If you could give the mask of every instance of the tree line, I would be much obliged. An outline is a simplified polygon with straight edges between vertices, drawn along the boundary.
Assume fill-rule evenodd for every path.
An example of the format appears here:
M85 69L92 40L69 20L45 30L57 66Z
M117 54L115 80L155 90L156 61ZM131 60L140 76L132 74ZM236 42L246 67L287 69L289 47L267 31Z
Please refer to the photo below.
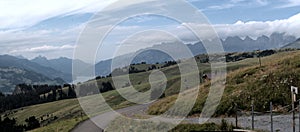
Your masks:
M269 56L276 53L277 52L281 52L281 50L265 50L261 51L257 50L259 51L246 52L240 53L226 53L225 58L226 62L234 62L243 60L248 58L261 57ZM201 63L208 63L210 61L215 61L213 60L219 58L222 56L214 55L210 55L210 56L206 54L200 54L202 55L197 55L195 58ZM286 49L284 51L288 50L290 49ZM214 56L215 56L217 57L214 58ZM210 57L212 58L209 58Z
M7 117L5 117L2 121L2 117L0 115L0 131L3 132L20 132L32 130L36 128L40 127L40 123L36 117L34 116L28 117L30 118L25 119L26 125L18 125L16 121L17 120L13 118L11 119Z
M76 98L75 85L67 84L62 85L64 86L56 85L36 85L24 84L21 84L17 85L12 95L5 95L1 93L0 94L0 112L3 112L7 110L10 110L26 106L50 102L59 100L72 98Z
M112 71L112 73L105 77L106 76L97 76L96 79L100 79L110 77L113 75L114 76L119 76L129 74L139 73L153 70L162 68L167 67L174 65L175 65L179 62L173 61L166 61L162 63L157 62L156 64L147 64L146 62L136 63L131 64L128 66L120 68L117 68ZM146 66L141 66L141 68L138 68L138 65L144 65Z

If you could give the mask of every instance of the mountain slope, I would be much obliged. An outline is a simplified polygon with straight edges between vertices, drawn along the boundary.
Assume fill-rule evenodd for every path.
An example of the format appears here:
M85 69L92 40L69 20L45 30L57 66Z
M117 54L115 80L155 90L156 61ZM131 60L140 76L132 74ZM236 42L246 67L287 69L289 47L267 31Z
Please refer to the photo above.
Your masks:
M281 48L286 48L284 49L288 48L295 49L300 49L300 38L294 42L287 45Z
M216 110L215 116L226 115L231 115L235 114L234 104L236 103L238 108L244 111L251 111L251 100L254 100L254 105L255 111L264 112L269 110L269 104L272 100L274 108L280 109L284 110L281 107L289 105L291 101L290 94L290 86L300 86L300 51L290 51L288 52L283 52L275 54L271 56L265 57L262 58L262 68L258 65L251 66L239 69L228 73L227 75L224 93L223 94L222 99ZM169 109L173 105L176 100L177 95L173 95L162 99L156 102L149 108L148 113L158 115L163 113ZM198 97L193 109L190 113L190 115L196 115L201 113L203 107L208 95L210 86L212 82L208 81L202 85L199 91ZM188 93L186 96L190 97ZM197 91L194 90L192 93Z
M31 60L31 61L46 67L49 67L61 72L68 74L72 74L72 63L74 63L80 67L88 67L91 65L79 60L74 60L65 57L61 57L56 59L51 59L49 60L45 57L39 56L35 58Z
M107 75L111 73L111 67L112 63L114 63L115 67L118 67L116 68L127 66L129 61L133 64L144 62L145 62L148 64L162 63L163 62L173 60L170 56L165 53L162 52L157 50L148 49L145 49L138 51L138 55L137 53L136 56L130 60L131 56L135 55L133 54L127 54L122 56L118 56L113 59L102 61L96 64L95 68L96 70L96 75ZM111 61L115 61L113 62Z
M71 76L72 75L61 72L49 67L42 66L36 63L30 61L26 59L20 59L12 56L6 55L0 55L0 67L13 67L18 68L25 69L29 71L33 71L35 72L43 75L46 76L51 79L60 78L68 82L71 81Z
M51 79L43 75L39 74L35 72L29 71L24 69L11 67L0 67L0 91L5 93L9 93L12 92L17 84L25 83L28 84L50 84L48 85L54 84L58 84L60 85L64 83L64 81L60 79Z

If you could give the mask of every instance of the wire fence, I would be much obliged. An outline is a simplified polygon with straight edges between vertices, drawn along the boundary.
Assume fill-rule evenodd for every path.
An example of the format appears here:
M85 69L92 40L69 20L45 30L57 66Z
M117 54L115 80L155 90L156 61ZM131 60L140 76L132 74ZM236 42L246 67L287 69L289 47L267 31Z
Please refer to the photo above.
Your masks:
M236 108L235 119L235 123L236 127L240 126L248 128L253 130L256 129L261 129L268 130L272 132L277 131L291 131L295 132L297 128L299 132L300 132L300 99L299 99L288 105L278 108L275 109L277 110L274 110L272 102L270 102L270 109L271 110L262 112L254 111L254 108L253 101L251 106L252 108L251 112L246 112L240 109ZM283 114L278 111L287 111ZM231 122L233 122L232 119Z

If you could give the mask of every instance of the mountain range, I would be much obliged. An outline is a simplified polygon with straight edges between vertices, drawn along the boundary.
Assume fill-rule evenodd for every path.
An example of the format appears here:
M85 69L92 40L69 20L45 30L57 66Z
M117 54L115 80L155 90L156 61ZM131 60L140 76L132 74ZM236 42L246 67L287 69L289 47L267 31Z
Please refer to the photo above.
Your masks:
M154 49L166 49L170 50L171 49L174 54L182 53L180 48L176 48L176 44L172 43L161 43L163 44L158 44L146 49L142 49L134 53L131 53L120 56L118 56L113 59L109 59L98 62L95 66L95 74L103 76L110 74L111 72L112 61L114 61L115 67L113 68L123 67L128 65L129 60L131 64L145 62L149 64L160 63L172 60L181 59L182 57L173 58L167 54L161 51ZM247 37L243 39L237 36L233 37L229 37L224 40L220 40L224 48L225 52L244 52L256 50L278 49L286 45L295 41L297 39L293 36L287 35L284 33L272 33L269 37L264 35L254 39ZM72 59L64 58L63 57L56 59L48 60L47 58L39 56L31 60L31 61L39 64L43 66L47 66L67 74L71 74L72 73L71 69L72 65ZM202 42L198 42L193 44L187 44L187 47L191 50L192 55L196 56L197 55L206 53L206 50ZM74 63L81 67L82 67L83 72L80 73L84 74L82 75L87 74L83 71L92 71L84 69L94 68L91 65L79 60L75 60ZM133 56L132 60L129 59Z
M79 66L83 70L79 73L85 74L85 71L90 71L89 68L95 68L90 64L88 64L80 60L73 60L68 58L62 57L55 59L48 59L45 57L39 56L31 60L26 59L22 56L18 56L16 57L8 55L0 55L0 68L4 69L4 71L8 68L13 68L17 72L10 72L10 76L17 77L15 76L20 76L17 82L12 78L5 76L8 73L2 72L0 76L0 91L8 92L12 89L16 83L37 83L48 82L55 83L72 82L72 62ZM113 68L123 67L131 63L131 64L145 62L149 64L160 63L167 61L181 59L185 57L181 53L182 48L177 48L180 46L173 43L164 43L162 44L155 45L149 48L139 50L137 52L115 57L114 59L109 59L98 62L95 66L96 75L104 76L111 73L112 65L113 61L115 65ZM243 52L257 50L274 49L278 49L282 47L289 48L300 48L300 38L296 41L295 37L287 35L283 33L274 33L269 36L263 36L253 39L249 37L241 38L236 36L234 37L229 37L221 41L224 48L225 52ZM193 56L201 54L206 53L205 49L202 42L198 42L193 44L186 44L188 48ZM173 58L169 55L156 49L166 49L170 51L174 55L178 57ZM34 79L30 79L28 75L40 76ZM20 70L22 74L18 74ZM130 57L134 56L134 58ZM13 71L12 69L9 71Z
M282 33L272 33L269 37L264 35L257 38L258 39L253 39L249 37L246 37L243 39L237 36L233 37L229 37L224 40L221 40L225 52L244 52L256 50L279 49L284 46L295 41L297 39L293 36ZM178 48L172 43L164 43L162 44L154 45L153 47L139 50L135 53L138 53L133 60L129 60L130 56L134 55L134 53L124 55L120 56L114 58L114 61L119 63L115 65L117 65L120 67L124 66L125 62L131 61L131 63L138 63L145 62L149 64L152 64L157 62L161 63L166 61L179 59L181 58L172 58L168 55L162 52L157 50L152 49L171 49L177 51L180 55L180 48ZM111 68L112 58L107 60L101 61L95 65L96 75L107 75L111 72ZM201 54L205 54L206 50L202 42L198 42L193 44L187 44L187 46L191 52L195 56Z
M82 67L90 67L90 65L80 60L76 60L72 61L72 59L61 57L57 59L51 59L49 60L45 57L40 56L35 58L31 60L26 59L20 55L16 57L8 55L0 55L0 91L5 92L12 92L15 87L15 85L23 83L32 84L47 84L51 85L51 84L55 85L59 84L70 83L72 80L72 63L77 64Z
M273 33L268 37L264 35L259 37L255 40L250 38L251 37L247 37L243 39L242 39L238 37L229 37L224 40L222 40L223 45L226 52L233 52L248 51L259 50L274 49L278 49L290 43L295 41L296 39L294 36L286 35L283 33Z
M10 67L0 67L0 91L6 93L11 93L14 89L17 84L25 83L28 84L47 84L51 85L51 84L55 85L59 84L60 85L65 83L65 81L59 78L51 79L50 78L46 76L35 72L20 68Z
M80 67L88 67L91 65L80 60L77 60L77 59L73 61L74 60L65 57L61 57L56 59L49 59L49 61L46 57L40 56L39 56L35 58L31 60L31 61L43 66L52 68L60 72L71 75L72 73L72 63L74 63ZM63 78L67 80L65 81L71 81L67 78Z
M60 78L68 82L69 81L71 81L71 75L69 74L58 71L50 67L39 65L41 64L36 63L26 59L21 59L13 56L7 55L0 55L0 67L12 67L17 68L24 69L38 73L43 75L46 76L51 79Z

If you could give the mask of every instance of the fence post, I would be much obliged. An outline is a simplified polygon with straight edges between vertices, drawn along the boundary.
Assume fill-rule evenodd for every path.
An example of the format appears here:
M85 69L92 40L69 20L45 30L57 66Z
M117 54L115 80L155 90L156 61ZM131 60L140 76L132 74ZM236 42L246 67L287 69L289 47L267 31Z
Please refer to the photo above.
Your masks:
M293 124L292 122L293 126L293 132L295 132L295 112L294 103L293 101L292 108L292 112Z
M299 131L300 132L300 100L298 100L299 103L298 108L299 116L298 114L299 122L299 129L298 127Z
M235 107L235 118L236 122L235 123L237 129L238 127L238 114L237 116L238 112L237 109L237 105L238 104L234 103Z
M252 99L251 103L252 113L251 111L252 115L252 130L254 130L254 101Z
M298 88L293 86L291 86L291 90L292 102L292 108L293 122L293 132L295 132L295 102L297 101L296 98L296 94L298 94Z
M270 102L270 109L271 123L271 132L273 132L273 115L271 114L273 114L272 110L273 112L272 102Z
M292 90L292 105L291 103L292 107L292 124L293 132L295 132L295 110L294 112L295 109L295 105L294 107L295 103L294 105L295 102L294 97L294 93Z

